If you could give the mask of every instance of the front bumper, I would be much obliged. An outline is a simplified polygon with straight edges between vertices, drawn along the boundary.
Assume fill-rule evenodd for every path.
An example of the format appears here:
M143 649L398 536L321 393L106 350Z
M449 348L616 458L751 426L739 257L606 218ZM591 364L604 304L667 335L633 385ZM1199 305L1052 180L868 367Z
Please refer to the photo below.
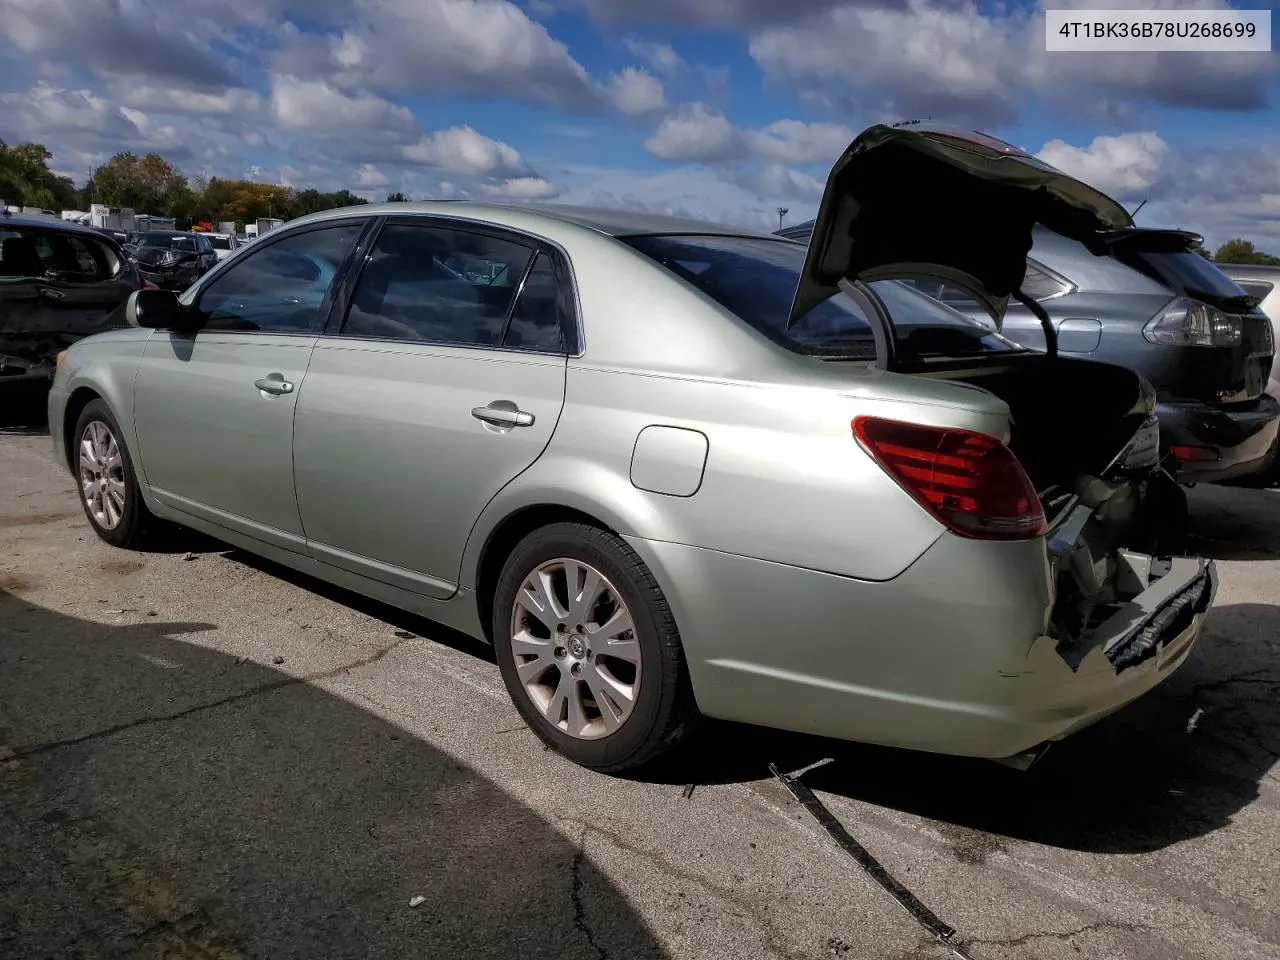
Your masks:
M181 267L175 270L164 270L154 268L138 263L137 268L139 274L142 279L154 284L161 289L180 292L193 284L201 275L200 271L193 267Z
M1065 652L1045 633L1053 598L1044 542L982 543L945 534L906 572L890 581L868 582L670 543L628 539L663 586L679 626L699 707L709 716L819 735L947 754L992 758L1006 758L1091 725L1146 693L1183 664L1199 636L1218 580L1212 561L1174 559L1167 574Z
M1218 482L1247 476L1267 469L1276 457L1277 437L1280 433L1280 400L1265 394L1256 403L1239 407L1219 407L1196 401L1159 403L1156 411L1160 421L1162 445L1167 449L1189 451L1190 457L1178 456L1177 479L1187 482Z

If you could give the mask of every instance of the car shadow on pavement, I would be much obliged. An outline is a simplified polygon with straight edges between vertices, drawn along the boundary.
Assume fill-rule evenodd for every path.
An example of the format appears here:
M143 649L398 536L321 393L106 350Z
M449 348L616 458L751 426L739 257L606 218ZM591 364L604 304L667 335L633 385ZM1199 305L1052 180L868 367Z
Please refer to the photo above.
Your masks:
M621 892L584 857L578 844L483 777L427 743L313 683L182 640L213 625L194 623L101 624L66 616L0 591L0 956L37 960L48 958L172 957L381 958L413 957L536 958L661 957L664 952Z
M1013 838L1087 853L1144 853L1207 834L1223 826L1259 795L1259 781L1274 774L1280 751L1280 606L1240 604L1215 608L1198 648L1179 672L1146 697L1096 725L1052 746L1037 764L1024 773L992 762L839 742L736 725L718 724L703 735L687 757L662 777L669 782L711 783L759 780L771 762L787 773L828 758L834 761L805 774L804 780L812 789L936 820L953 839L957 857L977 856Z

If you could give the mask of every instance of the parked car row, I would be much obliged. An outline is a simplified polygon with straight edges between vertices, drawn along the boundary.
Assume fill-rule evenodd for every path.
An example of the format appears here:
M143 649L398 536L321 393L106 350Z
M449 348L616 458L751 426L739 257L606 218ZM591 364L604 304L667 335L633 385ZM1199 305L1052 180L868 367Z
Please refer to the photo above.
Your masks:
M119 309L132 291L153 288L179 291L187 287L240 245L234 240L205 233L156 230L136 232L82 226L70 221L5 213L0 216L0 385L52 379L57 353L79 339L121 324Z
M271 232L182 291L137 290L123 308L124 328L78 341L61 355L47 403L54 450L76 478L87 522L106 543L138 547L157 523L178 522L309 574L430 617L493 644L507 689L530 728L551 747L589 768L623 771L669 755L703 715L947 754L1011 759L1095 722L1162 682L1190 655L1217 587L1213 562L1181 555L1182 488L1171 478L1158 413L1176 402L1231 419L1258 398L1271 364L1249 300L1125 260L1144 247L1128 213L1111 198L996 139L923 123L866 129L832 169L809 243L688 220L568 207L434 203L360 206L302 217ZM1026 277L1033 223L1090 252L1071 250ZM933 297L930 282L954 284L985 310L980 320ZM1196 435L1189 442L1235 458L1240 442ZM1100 310L1119 289L1132 298L1116 317ZM1035 262L1051 257L1049 234L1039 234ZM1049 312L1065 296L1078 298L1070 316Z

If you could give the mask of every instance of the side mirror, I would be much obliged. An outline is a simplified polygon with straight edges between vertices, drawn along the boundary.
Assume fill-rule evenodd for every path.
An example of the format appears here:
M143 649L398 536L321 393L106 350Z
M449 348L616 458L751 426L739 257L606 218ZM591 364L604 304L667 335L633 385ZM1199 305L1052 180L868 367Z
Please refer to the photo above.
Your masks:
M158 329L177 329L183 327L183 310L176 295L170 291L158 289L144 289L133 292L126 303L126 320L131 326Z

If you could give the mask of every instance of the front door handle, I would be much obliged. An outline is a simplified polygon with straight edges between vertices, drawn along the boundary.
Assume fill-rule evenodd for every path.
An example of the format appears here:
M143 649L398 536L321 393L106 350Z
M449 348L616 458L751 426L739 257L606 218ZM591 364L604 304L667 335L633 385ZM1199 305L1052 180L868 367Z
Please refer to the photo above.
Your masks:
M491 425L504 427L529 426L535 422L534 414L519 410L507 402L499 401L503 406L493 405L475 407L470 411L473 417Z
M254 384L256 388L268 394L279 395L291 393L294 388L294 383L284 380L279 373L255 380Z

